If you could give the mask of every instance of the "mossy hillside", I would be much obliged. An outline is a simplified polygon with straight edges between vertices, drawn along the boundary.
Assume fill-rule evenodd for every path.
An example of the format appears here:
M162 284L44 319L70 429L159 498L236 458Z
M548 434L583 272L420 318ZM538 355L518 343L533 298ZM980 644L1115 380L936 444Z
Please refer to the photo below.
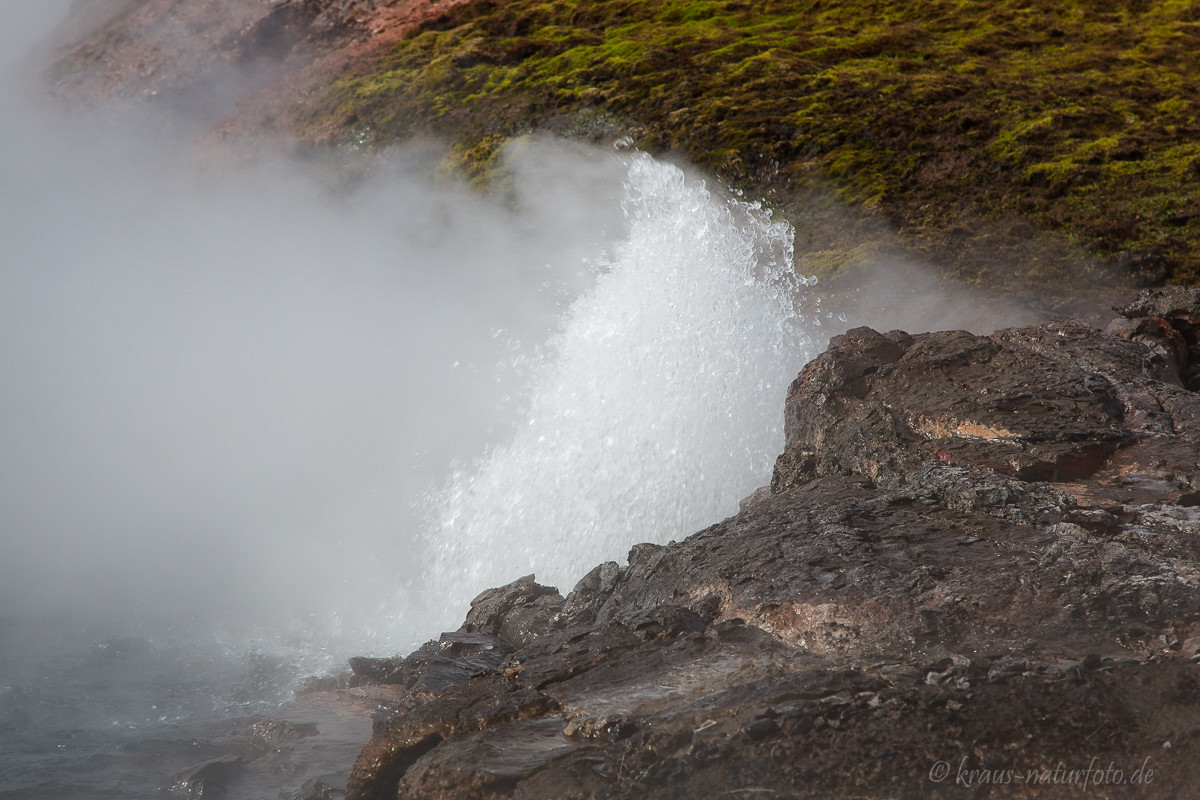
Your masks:
M1200 188L1200 7L1190 2L797 2L721 0L506 0L478 0L427 24L381 60L333 82L309 128L384 144L429 130L457 141L462 164L481 169L501 141L558 119L618 118L643 148L678 152L736 186L771 197L788 216L817 224L836 215L806 208L816 189L830 188L840 203L895 225L905 245L975 281L1012 288L1047 279L1068 282L1087 260L1152 248L1170 265L1174 280L1197 280ZM1036 231L1055 234L1036 247L1028 241Z

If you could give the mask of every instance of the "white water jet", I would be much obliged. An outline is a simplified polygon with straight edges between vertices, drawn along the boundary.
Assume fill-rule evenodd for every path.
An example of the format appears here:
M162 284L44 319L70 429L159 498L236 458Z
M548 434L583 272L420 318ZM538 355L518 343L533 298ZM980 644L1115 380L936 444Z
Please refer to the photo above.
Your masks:
M439 500L432 525L433 599L455 619L476 592L531 573L566 592L592 565L623 556L631 544L683 537L735 511L739 500L769 480L774 459L783 447L782 412L786 387L816 346L795 306L805 282L793 273L792 228L757 205L720 197L675 167L638 154L630 159L623 206L630 232L607 259L595 261L596 284L569 308L561 328L534 369L526 418L510 442L495 448L479 463L454 475Z

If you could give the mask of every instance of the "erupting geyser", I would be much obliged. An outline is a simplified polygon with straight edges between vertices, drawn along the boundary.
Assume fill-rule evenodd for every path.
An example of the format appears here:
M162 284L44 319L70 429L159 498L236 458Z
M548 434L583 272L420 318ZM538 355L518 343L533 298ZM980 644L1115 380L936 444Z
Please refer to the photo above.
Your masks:
M640 154L630 158L623 207L630 230L607 258L595 261L596 284L572 305L533 376L526 417L511 441L492 450L479 464L452 476L430 530L435 567L434 597L451 599L448 624L474 592L530 573L565 590L593 564L621 557L630 544L682 537L736 510L737 501L767 481L782 440L782 405L787 383L813 351L814 342L795 306L806 281L793 273L791 229L757 205L721 197L675 167Z

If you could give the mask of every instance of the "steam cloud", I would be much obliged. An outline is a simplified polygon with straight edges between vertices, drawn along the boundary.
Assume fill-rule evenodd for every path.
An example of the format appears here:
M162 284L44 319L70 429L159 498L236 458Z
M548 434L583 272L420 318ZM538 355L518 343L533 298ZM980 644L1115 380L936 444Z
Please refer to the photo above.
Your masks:
M2 613L189 610L219 613L347 611L391 598L384 589L411 575L418 514L410 505L457 461L470 460L506 430L496 397L520 392L493 369L518 345L544 341L565 304L587 283L580 261L620 228L617 164L562 148L514 158L514 192L508 204L429 182L413 158L381 161L372 180L352 191L335 190L290 164L265 164L237 173L200 171L186 149L137 137L138 118L116 130L97 118L73 119L29 107L9 85L0 98L0 146L4 151L0 280L0 606ZM54 17L24 20L27 33Z

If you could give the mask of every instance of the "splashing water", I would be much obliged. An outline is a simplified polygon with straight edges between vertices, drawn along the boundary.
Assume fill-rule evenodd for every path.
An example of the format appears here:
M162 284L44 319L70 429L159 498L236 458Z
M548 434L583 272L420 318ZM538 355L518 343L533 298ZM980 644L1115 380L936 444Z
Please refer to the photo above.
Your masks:
M792 229L757 205L721 198L675 167L638 154L630 159L623 208L630 231L608 259L594 264L596 284L569 308L560 331L535 369L526 420L508 444L494 448L480 463L453 476L440 499L433 525L433 594L459 612L474 593L532 572L565 591L594 564L623 556L630 544L681 537L736 510L737 501L767 481L782 444L782 407L787 384L816 348L795 305L803 284L792 268Z

